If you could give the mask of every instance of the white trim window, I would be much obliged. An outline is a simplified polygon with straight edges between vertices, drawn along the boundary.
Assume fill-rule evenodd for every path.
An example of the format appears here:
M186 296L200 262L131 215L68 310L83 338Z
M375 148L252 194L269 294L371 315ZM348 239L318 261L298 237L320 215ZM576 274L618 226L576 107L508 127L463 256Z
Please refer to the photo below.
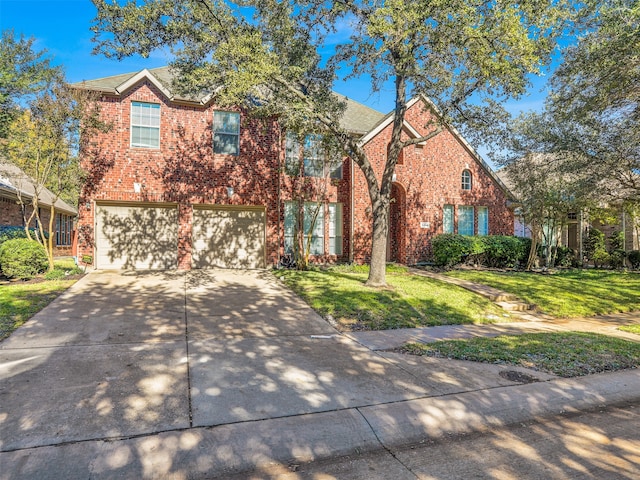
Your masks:
M489 214L488 207L478 207L478 213L477 211L478 219L478 236L485 236L489 234Z
M443 205L443 234L454 234L454 205Z
M293 132L287 132L285 139L285 172L291 176L298 176L300 169L300 163L301 145L298 136Z
M133 101L131 104L131 146L138 148L160 148L160 104Z
M342 218L342 203L329 203L328 207L329 209L329 255L342 255L342 250L343 238L342 233L343 229Z
M458 234L463 235L474 236L474 206L458 206Z
M467 191L472 189L472 175L470 171L466 169L462 172L461 182L461 186L462 190L467 190Z
M307 177L324 177L324 172L325 155L322 141L322 136L313 134L305 135L304 156L304 175Z
M314 255L320 255L324 254L324 204L313 202L304 202L303 213L304 245L306 249L307 237L311 232L311 242L309 254ZM288 201L284 203L284 245L285 253L290 254L294 252L295 248L298 219L298 202L292 201Z
M236 112L215 111L213 123L213 147L214 153L218 154L239 155L240 124L240 114Z
M324 254L324 203L309 202L305 202L304 207L304 228L305 236L304 243L306 249L307 237L311 232L311 244L309 253L312 255L320 255Z
M294 244L297 220L298 206L297 202L288 201L284 203L284 249L286 254L292 254L294 250Z

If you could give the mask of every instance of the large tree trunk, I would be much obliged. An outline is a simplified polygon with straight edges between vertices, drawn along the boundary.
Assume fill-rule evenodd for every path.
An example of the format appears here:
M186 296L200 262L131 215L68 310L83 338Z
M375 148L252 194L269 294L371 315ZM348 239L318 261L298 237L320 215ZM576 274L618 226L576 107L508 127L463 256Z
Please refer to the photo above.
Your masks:
M372 241L370 268L368 279L366 285L377 287L386 285L386 263L388 232L389 203L388 199L379 199L376 206L373 210Z

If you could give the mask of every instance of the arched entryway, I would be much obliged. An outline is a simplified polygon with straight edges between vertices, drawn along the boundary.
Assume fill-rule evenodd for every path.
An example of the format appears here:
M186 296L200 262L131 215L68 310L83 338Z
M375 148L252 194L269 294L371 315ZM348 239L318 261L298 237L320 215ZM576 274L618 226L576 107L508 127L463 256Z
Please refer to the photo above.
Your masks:
M403 187L397 183L393 183L391 194L391 201L389 219L389 227L387 243L387 261L402 263L406 263L405 241L406 223L406 193Z

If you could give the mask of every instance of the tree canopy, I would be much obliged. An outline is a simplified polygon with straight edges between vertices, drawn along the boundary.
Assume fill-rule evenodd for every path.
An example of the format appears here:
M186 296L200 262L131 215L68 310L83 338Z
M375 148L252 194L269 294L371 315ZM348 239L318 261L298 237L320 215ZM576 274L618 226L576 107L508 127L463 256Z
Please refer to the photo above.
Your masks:
M256 113L278 115L284 126L300 130L309 129L331 136L361 169L368 184L373 213L370 285L384 284L388 219L393 174L402 147L430 140L450 124L455 124L468 136L485 138L496 133L508 117L500 101L525 94L529 74L537 74L548 62L572 2L531 0L516 2L394 0L374 1L314 1L251 0L225 1L199 0L156 0L112 2L93 0L98 10L94 25L96 51L114 59L136 54L147 56L155 49L170 48L176 59L172 64L178 74L177 87L184 92L213 92L217 104L247 105ZM331 92L337 78L350 79L360 77L371 78L371 93L391 85L395 102L392 138L384 171L379 178L357 138L341 128L338 120L345 106ZM425 128L426 136L402 141L401 132L409 98L422 93L432 101L440 114Z
M20 105L39 92L45 89L47 85L60 79L62 75L62 69L52 65L46 50L38 51L34 50L33 46L35 39L31 38L27 39L22 34L18 39L12 30L3 30L0 45L0 138L5 138L10 122L20 113Z

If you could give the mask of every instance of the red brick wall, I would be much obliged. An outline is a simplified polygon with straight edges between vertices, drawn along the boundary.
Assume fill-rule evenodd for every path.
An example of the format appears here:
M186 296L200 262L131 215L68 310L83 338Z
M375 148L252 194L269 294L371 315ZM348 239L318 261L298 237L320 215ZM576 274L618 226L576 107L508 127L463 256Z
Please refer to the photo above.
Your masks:
M143 81L120 97L103 95L101 102L103 118L112 122L111 132L96 135L82 163L90 175L79 201L78 256L94 254L94 210L96 201L151 202L166 202L178 204L179 218L178 260L180 268L191 268L191 230L192 208L193 204L258 205L266 207L267 265L275 264L283 251L284 201L296 199L296 186L290 177L282 173L284 160L283 135L277 122L270 120L254 120L241 112L240 154L236 156L213 154L212 124L215 106L188 106L171 103L149 81ZM505 206L505 196L451 132L443 132L421 149L405 148L403 165L397 167L397 191L405 193L406 205L399 213L406 222L406 230L394 238L401 239L394 251L400 261L412 264L429 256L430 237L442 231L442 204L489 206L490 215L490 233L511 233L513 218ZM371 216L369 195L362 173L355 167L355 209L351 212L351 161L345 160L342 180L305 179L304 196L311 199L320 194L328 202L343 203L343 255L339 258L321 255L316 261L346 260L352 247L357 261L365 261L370 253ZM130 110L132 101L159 103L161 107L160 149L130 148ZM381 175L391 130L389 126L365 146L376 171ZM461 192L460 176L467 163L474 177L474 188L471 193ZM416 104L407 114L408 121L417 130L424 124L420 104ZM325 251L329 248L329 214L325 218ZM420 229L420 222L431 222L430 230ZM352 216L354 224L354 239L349 238ZM134 192L134 183L142 184L140 193ZM229 199L226 187L233 187L234 195Z
M406 224L404 232L390 232L393 240L391 249L401 263L413 264L429 258L432 237L443 232L442 219L443 205L448 204L456 205L484 206L489 208L489 234L513 234L513 214L506 206L507 199L504 192L451 131L445 130L430 140L422 147L408 147L403 150L403 162L396 167L396 189L400 194L400 199L404 206L393 204L391 214L402 215ZM356 169L354 186L355 208L354 261L365 262L370 259L371 207L366 182L361 171ZM386 162L387 148L391 135L392 125L389 125L365 145L365 150L380 180ZM429 133L424 127L431 113L423 108L423 102L416 102L407 112L406 121L421 134ZM472 172L473 186L471 191L463 191L461 187L461 175L464 168ZM421 222L429 222L429 229L421 228ZM477 214L476 210L476 228L477 232Z
M153 202L177 203L179 207L179 220L178 260L180 268L190 269L191 257L191 230L192 204L243 205L257 205L266 207L267 264L276 264L281 251L283 203L288 197L285 184L283 191L278 190L284 178L280 173L282 136L278 124L271 120L254 120L241 112L240 152L238 156L213 153L212 125L215 106L187 106L170 103L149 81L143 81L121 97L103 96L101 100L102 117L112 123L111 132L97 135L83 161L83 165L90 175L80 199L78 235L79 255L94 255L94 210L96 201ZM130 110L132 101L161 103L160 149L130 148ZM134 192L134 183L141 183L140 193ZM227 187L235 189L233 196L228 198ZM330 198L335 198L335 187L329 192Z

